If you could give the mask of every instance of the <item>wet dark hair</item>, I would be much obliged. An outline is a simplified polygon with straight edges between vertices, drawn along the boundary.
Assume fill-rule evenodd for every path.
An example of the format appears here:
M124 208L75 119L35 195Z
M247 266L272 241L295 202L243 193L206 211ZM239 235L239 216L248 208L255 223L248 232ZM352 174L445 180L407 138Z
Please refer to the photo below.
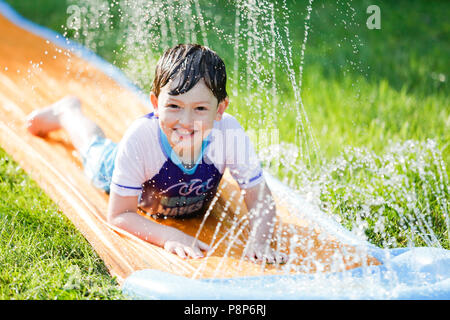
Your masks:
M227 97L226 86L226 71L224 62L214 51L204 46L196 44L180 44L165 51L156 66L155 75L151 90L158 97L160 93L160 89L166 85L170 80L179 79L177 84L172 85L172 89L168 94L173 95L183 94L188 91L196 85L200 79L204 79L205 84L212 92L219 102L223 101Z

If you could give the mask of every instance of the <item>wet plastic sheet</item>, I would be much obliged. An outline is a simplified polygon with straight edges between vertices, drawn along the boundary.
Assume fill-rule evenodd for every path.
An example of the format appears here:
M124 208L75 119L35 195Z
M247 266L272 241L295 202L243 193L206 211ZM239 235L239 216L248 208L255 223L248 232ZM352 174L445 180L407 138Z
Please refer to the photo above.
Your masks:
M382 265L361 267L335 273L298 274L294 275L271 275L251 277L239 277L224 279L193 279L155 270L145 270L137 271L127 278L123 286L124 292L137 299L257 299L265 300L304 299L450 299L450 251L445 249L424 247L412 248L380 249L357 237L330 218L324 213L290 190L280 182L266 173L266 179L271 189L285 194L291 203L308 213L310 219L323 226L326 230L345 243L367 248L369 254L381 261Z
M161 271L148 269L135 272L127 278L123 286L124 292L134 298L139 299L180 299L184 300L219 299L229 300L238 299L278 300L289 299L412 299L450 299L450 254L448 250L432 248L412 248L406 249L380 250L375 254L384 264L380 266L362 267L338 273L317 274L279 275L273 275L253 277L240 277L224 279L201 279L195 280Z

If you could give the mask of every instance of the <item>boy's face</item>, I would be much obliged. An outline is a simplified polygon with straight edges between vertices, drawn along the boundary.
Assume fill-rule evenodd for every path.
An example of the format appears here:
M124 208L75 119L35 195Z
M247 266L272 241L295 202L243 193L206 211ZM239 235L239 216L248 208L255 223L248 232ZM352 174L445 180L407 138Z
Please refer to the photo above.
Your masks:
M172 148L176 151L187 152L185 151L195 152L201 145L204 138L206 138L213 127L215 120L219 121L229 102L228 97L219 104L217 99L206 85L202 78L190 91L177 95L169 95L170 89L173 84L171 80L166 86L161 88L159 98L152 92L150 96L154 109L155 113L159 118L160 127L167 137Z

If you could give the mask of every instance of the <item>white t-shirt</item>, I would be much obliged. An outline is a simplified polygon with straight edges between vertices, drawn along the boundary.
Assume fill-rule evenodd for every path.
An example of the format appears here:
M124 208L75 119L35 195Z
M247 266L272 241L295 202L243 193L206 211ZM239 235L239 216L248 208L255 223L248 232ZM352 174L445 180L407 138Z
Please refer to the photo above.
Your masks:
M152 112L134 122L126 132L118 147L110 190L122 196L140 196L140 208L150 214L177 216L183 216L202 211L214 195L225 168L229 168L230 172L233 177L243 189L252 187L263 181L262 168L249 138L236 119L230 115L224 112L222 119L214 122L214 126L209 136L203 141L201 154L193 168L186 169L171 148L165 135L160 128L158 118Z

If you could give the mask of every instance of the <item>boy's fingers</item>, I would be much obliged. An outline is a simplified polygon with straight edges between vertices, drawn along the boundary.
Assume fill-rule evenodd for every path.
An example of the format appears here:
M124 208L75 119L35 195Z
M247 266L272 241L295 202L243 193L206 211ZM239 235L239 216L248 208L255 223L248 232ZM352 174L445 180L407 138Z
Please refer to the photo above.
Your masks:
M211 247L205 243L201 241L198 240L197 245L198 243L198 247L202 250L207 251L211 250Z
M287 255L284 253L279 253L278 262L278 263L283 264L287 262Z
M197 248L186 247L185 250L188 254L190 257L195 258L199 258L203 257L202 251Z
M185 258L187 257L185 251L182 247L175 247L175 249L174 250L177 255L184 259Z
M277 264L281 264L286 263L287 259L287 258L286 254L282 253L283 252L278 252L274 251L271 255L271 259L269 263Z
M257 261L261 262L263 261L264 255L260 252L257 251L254 255L256 260Z
M179 257L184 258L190 257L193 258L202 258L204 255L201 250L209 251L210 247L206 244L196 239L192 246L177 242L173 241L167 241L164 246L164 249L179 256Z
M261 260L261 261L269 264L273 264L275 261L275 259L272 253L270 252L267 253L262 255Z
M287 255L281 252L271 251L267 252L257 251L249 251L246 255L246 256L250 261L257 262L261 262L269 264L282 264L287 262Z
M246 256L250 261L255 262L257 261L256 253L252 250L248 251L250 252L247 252Z

